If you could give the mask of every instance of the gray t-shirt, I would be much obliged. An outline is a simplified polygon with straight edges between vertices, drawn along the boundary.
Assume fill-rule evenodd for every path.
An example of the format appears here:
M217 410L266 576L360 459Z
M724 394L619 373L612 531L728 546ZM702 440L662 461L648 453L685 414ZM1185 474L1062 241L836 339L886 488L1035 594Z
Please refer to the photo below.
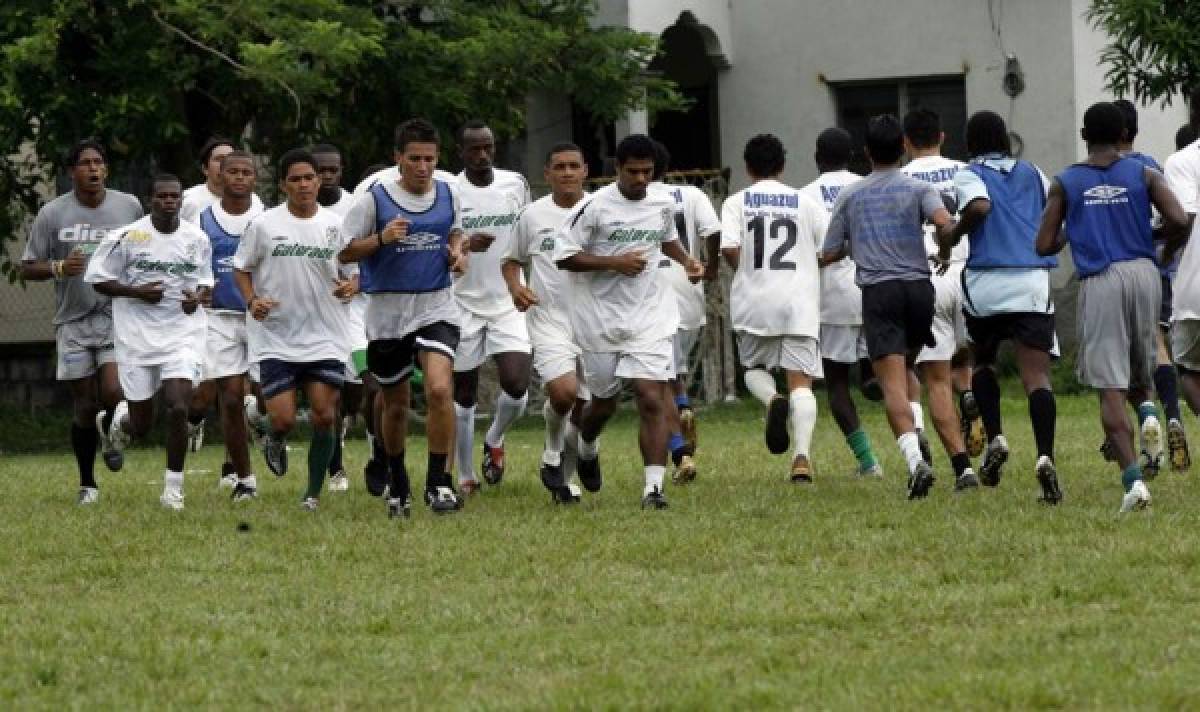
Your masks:
M857 267L856 283L861 287L894 280L917 280L929 277L931 272L926 251L922 224L945 206L935 186L907 175L896 168L872 173L862 180L842 189L834 206L823 246L823 253L839 250L848 242L848 251Z
M42 207L34 220L21 261L65 260L76 247L90 258L109 231L131 224L143 216L142 205L133 195L107 188L104 200L96 209L80 204L73 190L54 199ZM97 293L91 284L86 283L82 274L55 282L57 309L52 323L57 325L82 319L95 312L111 313L110 298Z

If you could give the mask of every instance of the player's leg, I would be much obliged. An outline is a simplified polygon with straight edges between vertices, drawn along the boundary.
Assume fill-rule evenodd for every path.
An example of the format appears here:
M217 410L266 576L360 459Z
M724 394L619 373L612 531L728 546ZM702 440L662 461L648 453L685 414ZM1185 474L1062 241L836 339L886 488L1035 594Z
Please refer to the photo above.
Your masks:
M295 426L297 405L296 391L298 387L299 365L275 359L267 359L259 363L262 393L266 412L267 434L263 441L263 454L269 469L278 477L284 476L288 470L287 447L286 438Z
M932 452L925 431L925 413L922 403L922 385L916 369L922 362L918 359L918 366L910 367L906 379L906 386L915 429L923 456L928 464L932 464Z
M1190 468L1190 453L1185 430L1183 426L1180 405L1178 375L1170 353L1166 329L1160 328L1157 333L1158 340L1157 359L1158 363L1154 375L1154 384L1167 421L1167 434L1168 456L1172 469L1176 471L1182 471Z
M190 378L167 377L170 373L164 367L161 389L167 433L166 444L166 469L164 475L164 488L160 499L163 505L172 509L182 509L185 458L189 448L188 416L193 396L193 382ZM148 430L152 421L153 400L130 402L131 420L134 424L134 430L139 437Z
M201 382L193 391L192 400L189 407L187 419L188 423L187 434L188 438L187 447L192 452L199 452L203 445L206 420L207 415L217 398L217 387L215 380L209 379Z
M360 409L364 390L361 378L354 370L348 370L346 380L342 387L339 402L339 414L336 425L334 450L328 466L329 484L329 491L334 492L348 491L349 487L349 479L345 470L343 456L345 445L345 435Z
M671 390L668 395L673 398L675 407L679 414L681 434L690 449L690 453L694 458L698 445L698 438L696 416L688 394L693 355L702 331L698 329L682 329L676 332L674 341L675 355L675 378L670 381Z
M362 376L363 384L363 398L361 409L369 450L369 458L364 468L364 474L369 480L371 470L383 469L386 475L386 457L380 427L380 419L384 408L379 383L370 372L364 372Z
M790 444L788 425L790 406L788 399L778 392L775 379L769 369L777 366L782 352L782 337L760 336L743 332L736 332L739 357L745 369L743 378L748 391L767 408L764 439L769 453L781 454L787 451Z
M1042 488L1041 501L1048 504L1058 504L1062 497L1057 478L1054 455L1056 428L1056 402L1050 378L1051 357L1048 347L1018 334L1018 338L1014 342L1018 371L1027 396L1030 420L1038 456L1035 467L1035 475ZM1047 321L1052 324L1052 317L1047 316Z
M251 499L257 496L257 484L250 458L246 420L244 416L245 377L241 374L216 378L215 382L218 393L218 404L225 447L233 467L233 471L237 480L232 497L235 502Z
M644 484L642 508L663 509L667 504L663 491L667 454L668 429L664 411L664 401L666 396L665 381L657 381L645 379L633 379L632 383L639 417L639 445L644 467Z
M818 339L806 336L788 336L783 338L779 364L786 374L792 437L794 445L790 477L792 483L812 483L814 472L811 462L810 446L817 417L817 401L811 389L813 380L823 377Z
M474 435L478 385L478 367L467 370L454 370L452 376L455 426L453 467L457 468L459 489L464 495L469 496L477 492L481 486L473 468Z
M1013 317L1006 314L988 317L967 317L967 326L973 346L975 364L972 377L972 388L975 404L979 412L986 444L980 467L980 481L986 486L993 487L999 484L1002 474L1002 469L1009 456L1009 449L1003 430L1001 411L1001 393L995 366L1000 344L1011 335L1010 331Z
M105 353L111 362L112 354L111 320L109 321L107 335L101 338L93 338L87 320L60 325L56 329L56 379L67 383L72 398L73 412L70 440L78 468L80 485L77 502L84 506L98 501L99 492L94 473L95 456L98 448L103 446L105 464L114 472L123 466L123 455L112 450L107 437L108 429L115 409L112 405L102 410L104 391L104 371L106 367L114 381L116 374L115 363L99 363L100 355Z
M67 381L72 399L73 415L70 436L71 445L76 460L79 477L79 504L93 504L98 498L98 487L94 473L95 458L100 440L99 430L104 424L98 424L99 405L97 395L97 385L95 377L83 377Z
M951 360L927 361L920 364L921 376L928 390L931 416L936 430L945 450L950 457L955 474L955 491L963 491L978 487L979 481L974 472L963 441L959 418L954 405L953 371Z
M1172 322L1170 332L1172 357L1179 370L1181 391L1184 398L1194 415L1200 415L1200 320L1190 319L1182 319Z
M862 427L851 392L851 369L858 362L860 353L865 356L866 349L861 326L822 324L821 330L820 348L823 356L822 367L825 377L825 384L831 411L835 420L857 462L856 475L862 476L879 477L884 474L872 449L869 436Z
M599 462L598 439L605 426L616 410L622 382L616 374L620 354L609 352L584 352L581 357L584 379L591 394L591 398L583 409L578 422L578 435L577 470L581 485L591 493L601 490L603 480Z
M540 349L537 364L539 374L545 380L548 376L545 387L546 397L543 407L545 427L544 447L539 472L541 480L556 502L568 503L576 501L568 487L563 458L569 421L575 407L578 382L575 365L575 355L565 348L561 356L552 363L544 353L547 349Z
M310 363L304 377L303 389L310 408L311 439L308 456L308 479L304 498L305 508L311 511L315 509L338 438L339 403L343 384L344 365L337 361Z
M493 358L497 368L499 391L497 395L493 420L485 434L481 469L484 479L490 484L500 484L505 471L504 438L506 432L526 410L532 360L530 352L513 350L494 353ZM489 329L489 335L493 333L494 329Z
M426 399L426 428L428 444L428 457L425 487L425 501L435 513L448 513L461 509L463 501L452 488L452 478L448 471L447 460L455 439L455 394L453 363L450 355L440 349L418 351L418 359L424 374L424 387ZM460 462L460 472L470 472L463 469Z
M981 416L973 390L974 356L971 348L964 346L956 351L951 363L953 371L953 385L957 398L958 410L963 441L969 456L974 457L981 455L986 444L986 438Z

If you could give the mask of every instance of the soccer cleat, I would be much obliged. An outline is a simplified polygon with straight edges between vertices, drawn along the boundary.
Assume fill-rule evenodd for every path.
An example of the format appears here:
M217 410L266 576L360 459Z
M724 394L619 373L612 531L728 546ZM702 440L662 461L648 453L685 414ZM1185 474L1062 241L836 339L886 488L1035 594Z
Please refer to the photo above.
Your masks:
M883 400L883 392L879 380L873 376L861 382L860 389L864 397L868 400L878 402Z
M1043 455L1038 458L1035 471L1037 480L1042 489L1039 501L1049 505L1058 505L1062 499L1062 493L1058 485L1056 469L1053 462L1049 456Z
M277 437L269 433L263 440L263 455L269 469L278 477L284 476L288 468L287 447L285 438Z
M961 492L979 487L980 482L973 469L967 468L959 475L956 478L954 487L956 492Z
M697 473L697 468L693 459L690 455L682 455L672 476L673 483L680 485L687 484L695 480Z
M164 507L175 511L179 511L184 509L184 496L182 490L166 488L160 497L160 502Z
M876 463L868 467L859 466L855 471L854 475L859 478L880 479L884 477L884 472L880 464Z
M1161 424L1156 416L1149 416L1142 422L1141 431L1142 467L1144 476L1148 479L1152 479L1157 476L1162 463L1163 451L1163 434Z
M1126 513L1144 509L1148 507L1151 503L1151 497L1147 487L1143 480L1137 480L1133 484L1129 491L1124 494L1119 512Z
M195 453L200 451L203 448L205 420L202 419L199 423L188 423L187 446L189 452Z
M811 465L806 455L799 454L794 457L791 467L790 474L790 481L795 484L812 484L813 480L813 473Z
M1009 456L1009 450L1006 439L1003 435L997 435L988 445L983 456L983 461L980 467L980 479L983 485L990 487L997 487L1000 481L1003 467Z
M668 503L664 495L660 489L656 487L649 492L645 493L641 501L641 508L644 510L648 508L656 510L667 509Z
M459 480L458 486L461 494L465 497L470 497L479 493L482 489L482 485L477 479L468 479L464 480Z
M590 460L578 456L577 465L577 474L583 488L590 492L594 493L600 491L603 482L598 456Z
M103 427L103 422L107 411L99 411L95 418L95 425L100 441L102 458L107 468L111 471L115 472L122 469L124 461L124 457L123 452L113 449L109 436L109 432Z
M252 487L241 482L237 481L233 489L231 496L231 501L235 503L240 502L248 501L256 499L258 495L256 487Z
M328 488L330 492L344 492L349 490L350 486L349 479L344 469L342 469L330 475L328 482Z
M300 503L303 510L314 513L318 511L319 503L319 499L314 497L307 497Z
M1105 461L1110 462L1116 462L1116 452L1110 440L1105 439L1098 448L1100 453Z
M926 464L932 466L933 463L931 446L927 437L926 437L923 429L916 429L916 433L918 440L918 444L922 458Z
M788 429L788 418L790 410L789 399L777 395L772 400L768 407L766 422L765 439L768 451L773 454L781 454L787 451L790 444Z
M427 488L425 492L425 501L434 514L451 514L463 508L463 501L451 486L437 486L431 489Z
M239 481L237 475L230 473L231 474L226 474L219 478L218 483L218 489L235 489Z
M491 447L485 441L483 444L483 454L481 468L481 473L485 481L491 485L498 485L502 481L505 470L505 455L503 447Z
M1144 450L1139 454L1139 464L1142 470L1144 478L1148 480L1156 479L1161 469L1162 461L1162 456L1161 452L1156 458L1148 452Z
M692 453L696 451L698 440L695 414L692 408L686 407L679 410L682 437Z
M389 483L389 474L385 464L372 459L368 461L364 468L364 478L366 491L373 497L378 497L382 496Z
M550 493L555 504L572 504L580 501L580 496L578 490L567 484L561 464L553 465L543 462L540 468L540 478L543 485Z
M963 395L963 409L961 415L961 424L962 434L968 455L973 458L981 455L986 443L986 437L976 401L972 393L968 392Z
M1183 471L1190 468L1190 453L1187 441L1186 433L1181 422L1176 419L1172 419L1168 422L1167 435L1169 458L1172 470L1177 471Z
M912 500L926 497L933 485L936 479L932 468L927 462L920 462L908 480L908 499Z
M112 471L118 471L123 467L124 459L123 453L129 444L131 439L129 435L120 427L120 423L128 418L128 403L122 399L115 407L105 439L106 447L102 454L106 466ZM97 429L101 430L100 426L103 419L103 413L98 413L97 418Z
M389 519L408 518L411 516L411 495L397 498L387 498L387 511Z
M98 488L92 487L81 487L78 494L77 504L82 506L96 504L99 499L99 492Z

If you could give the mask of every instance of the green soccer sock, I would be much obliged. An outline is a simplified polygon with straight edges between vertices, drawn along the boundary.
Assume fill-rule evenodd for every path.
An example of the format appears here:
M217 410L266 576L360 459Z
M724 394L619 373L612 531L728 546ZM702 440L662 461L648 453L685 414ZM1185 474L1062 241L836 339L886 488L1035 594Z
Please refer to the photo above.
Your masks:
M336 439L335 432L314 430L312 437L308 459L308 487L305 494L306 498L319 498L325 476L326 470L332 458Z
M876 458L872 450L869 437L865 431L860 428L846 436L846 442L854 454L859 464L860 468L865 469L871 468L877 464Z

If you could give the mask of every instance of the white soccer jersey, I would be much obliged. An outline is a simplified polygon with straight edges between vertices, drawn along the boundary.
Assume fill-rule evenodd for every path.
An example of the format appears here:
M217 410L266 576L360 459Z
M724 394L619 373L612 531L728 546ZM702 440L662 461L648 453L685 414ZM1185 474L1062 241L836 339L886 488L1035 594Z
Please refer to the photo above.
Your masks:
M954 183L954 177L960 169L965 167L965 163L940 156L928 156L914 159L901 168L902 172L925 182L933 184L942 196L947 205L955 205L957 192ZM969 241L963 239L951 251L951 262L960 267L969 257ZM936 228L927 224L924 228L927 254L934 257L940 252L936 239ZM949 211L956 214L957 207Z
M349 339L348 346L349 350L359 350L366 347L367 341L365 323L365 318L367 307L367 295L361 292L353 297L348 304L344 305L346 319L345 330ZM333 204L325 208L336 214L339 218L344 219L356 201L354 194L339 188L340 194L339 199Z
M397 183L402 175L398 166L393 165L375 172L366 177L357 184L352 192L353 197L357 197L365 193L375 184L381 182ZM453 173L440 169L435 169L433 177L435 180L453 184L457 177Z
M494 177L490 186L478 187L471 183L464 172L456 178L464 241L476 232L494 235L495 239L485 252L470 252L467 272L455 280L454 293L463 309L484 319L496 318L512 311L514 307L501 273L502 260L511 252L512 230L518 213L529 201L529 187L522 175L511 171L493 169Z
M673 185L653 183L651 189L664 191L673 199L675 207L674 216L677 234L686 251L694 258L699 259L701 254L700 246L704 238L720 233L721 225L711 201L703 191L691 185ZM706 307L703 282L693 283L689 280L685 268L673 260L664 257L659 263L661 280L676 297L681 329L698 329L706 323Z
M1177 199L1186 212L1193 214L1197 212L1197 204L1200 197L1200 139L1169 156L1166 160L1164 166L1164 174Z
M293 216L285 203L262 214L247 226L234 259L234 268L251 273L256 296L277 300L278 304L262 322L247 315L247 336L251 362L275 359L291 362L309 362L327 359L344 361L349 353L345 328L345 306L333 295L334 281L340 275L337 255L345 245L339 217L330 210L319 207L315 216L306 219Z
M200 213L210 205L219 204L222 197L211 192L205 182L184 190L179 214L181 219L185 221L198 224ZM264 209L264 205L257 195L252 194L251 200L252 204L252 209L256 214Z
M824 324L848 326L858 326L862 324L862 303L861 290L855 282L856 268L852 259L847 256L820 269L821 295L821 307L820 322ZM847 170L825 172L799 191L824 207L827 213L831 213L835 202L842 189L862 179L860 175Z
M734 330L761 336L804 336L819 339L821 289L816 252L824 239L830 216L822 206L799 191L778 181L769 179L760 181L726 199L722 208L721 248L741 248L739 265L732 282L730 300L732 326Z
M558 268L554 260L557 237L571 211L556 204L550 194L530 204L520 214L514 227L511 248L508 258L529 266L530 274L529 286L540 302L527 312L527 322L532 342L535 348L540 344L574 342L569 313L569 273ZM583 200L589 199L585 193Z
M571 323L578 345L586 351L601 352L629 351L652 345L674 335L679 323L676 301L659 280L656 266L662 258L661 244L677 240L674 218L674 200L663 192L650 190L641 201L624 198L615 182L599 190L573 210L559 235L554 254L555 262L580 253L602 256L617 256L633 252L645 253L647 268L637 276L629 277L613 271L571 273Z
M122 297L113 299L113 313L116 355L119 363L129 366L159 365L179 360L183 354L190 354L197 359L202 358L207 321L201 308L188 315L181 308L185 290L194 292L201 286L212 287L214 282L211 266L211 247L207 235L195 225L182 221L174 233L160 233L147 216L126 227L113 231L101 244L86 270L85 281L92 284L115 281L127 286L138 286L162 282L163 298L154 304L135 298Z
M339 188L339 199L333 204L325 207L333 212L341 218L345 217L355 202L355 198L354 194Z

